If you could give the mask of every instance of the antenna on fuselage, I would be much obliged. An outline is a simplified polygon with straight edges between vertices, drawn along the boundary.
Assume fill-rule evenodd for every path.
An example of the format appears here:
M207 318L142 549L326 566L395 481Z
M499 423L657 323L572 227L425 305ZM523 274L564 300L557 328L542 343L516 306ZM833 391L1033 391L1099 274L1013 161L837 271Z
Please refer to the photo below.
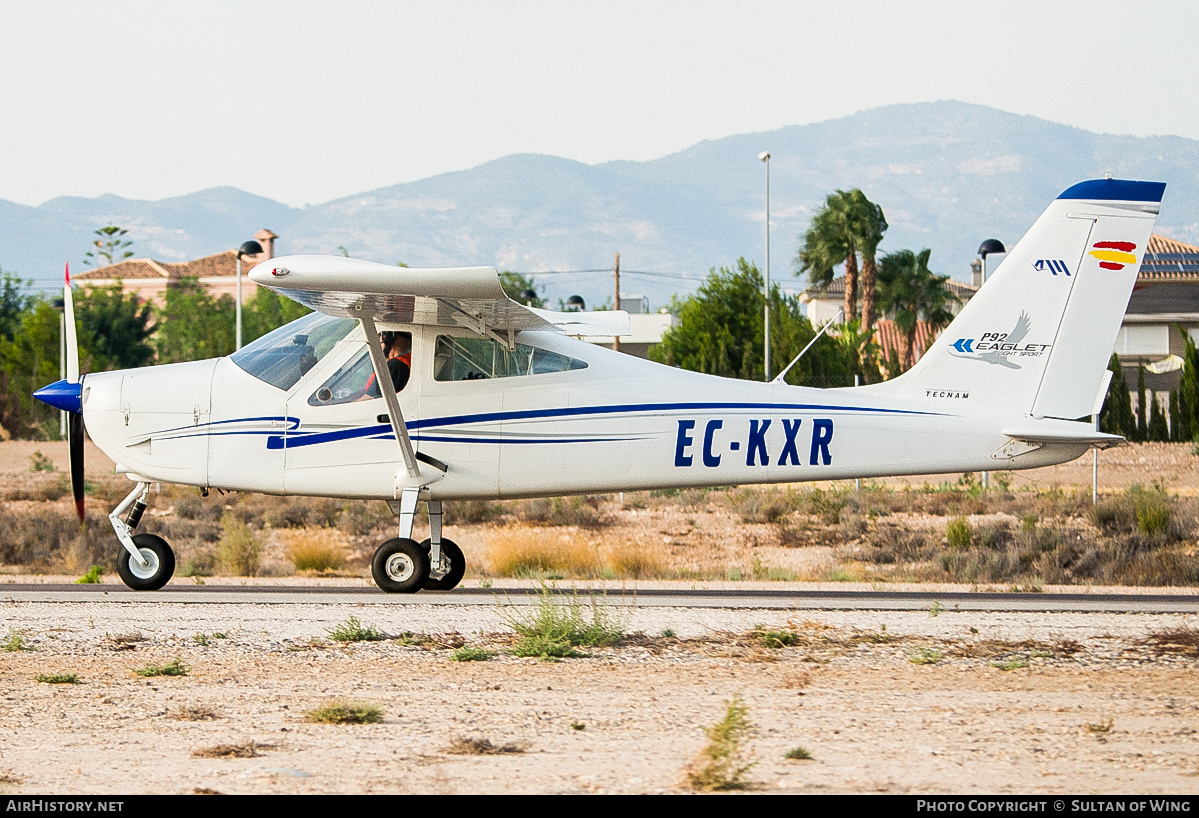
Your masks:
M844 316L844 310L840 309L836 315L828 321L825 324L817 334L786 367L770 383L778 383L782 382L785 375L824 333L832 324L836 322Z

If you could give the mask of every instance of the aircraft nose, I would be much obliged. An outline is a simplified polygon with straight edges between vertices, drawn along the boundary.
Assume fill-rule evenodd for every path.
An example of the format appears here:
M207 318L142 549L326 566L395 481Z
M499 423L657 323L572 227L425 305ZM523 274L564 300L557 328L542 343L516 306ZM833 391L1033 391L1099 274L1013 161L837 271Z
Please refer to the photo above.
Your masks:
M55 408L78 414L82 411L82 383L72 383L64 379L50 384L34 392L33 396L39 400Z

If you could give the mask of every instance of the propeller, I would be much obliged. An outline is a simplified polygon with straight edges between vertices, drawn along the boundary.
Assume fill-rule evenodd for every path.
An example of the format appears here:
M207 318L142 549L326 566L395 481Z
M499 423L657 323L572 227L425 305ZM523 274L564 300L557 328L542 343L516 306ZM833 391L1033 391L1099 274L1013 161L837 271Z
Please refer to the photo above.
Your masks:
M68 264L65 269L64 301L65 337L64 341L66 378L51 384L35 392L34 397L54 407L68 412L68 434L69 458L72 489L77 515L82 522L85 518L84 507L84 427L82 411L82 392L79 373L78 346L71 285Z

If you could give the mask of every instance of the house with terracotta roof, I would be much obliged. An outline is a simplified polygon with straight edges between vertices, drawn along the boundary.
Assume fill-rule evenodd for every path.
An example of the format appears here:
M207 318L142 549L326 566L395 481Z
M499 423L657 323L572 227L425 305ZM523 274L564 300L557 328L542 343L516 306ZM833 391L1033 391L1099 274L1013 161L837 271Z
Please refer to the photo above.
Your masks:
M166 289L186 277L196 278L215 298L226 294L236 298L237 280L237 249L232 249L186 262L163 262L148 258L132 258L72 276L73 281L85 286L105 287L119 282L124 291L136 293L140 300L153 302L157 307L164 304ZM277 235L264 228L253 236L262 245L264 252L260 256L242 256L242 293L243 303L254 297L257 287L245 274L257 263L274 257L274 245Z

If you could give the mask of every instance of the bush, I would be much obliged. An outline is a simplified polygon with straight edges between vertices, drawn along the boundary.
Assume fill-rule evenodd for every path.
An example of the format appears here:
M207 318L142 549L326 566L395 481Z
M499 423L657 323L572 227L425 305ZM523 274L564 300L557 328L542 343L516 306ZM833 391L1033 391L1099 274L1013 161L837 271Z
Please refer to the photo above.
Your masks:
M962 549L969 548L972 543L973 535L973 530L969 522L964 518L959 517L951 521L946 528L946 536L951 547Z
M258 537L240 517L231 513L226 513L222 519L222 537L217 550L217 559L227 573L237 576L256 576L261 566L261 543Z
M296 570L328 571L342 568L346 562L345 546L341 543L334 541L334 536L345 537L335 530L322 529L314 531L290 532L287 540L288 548Z

